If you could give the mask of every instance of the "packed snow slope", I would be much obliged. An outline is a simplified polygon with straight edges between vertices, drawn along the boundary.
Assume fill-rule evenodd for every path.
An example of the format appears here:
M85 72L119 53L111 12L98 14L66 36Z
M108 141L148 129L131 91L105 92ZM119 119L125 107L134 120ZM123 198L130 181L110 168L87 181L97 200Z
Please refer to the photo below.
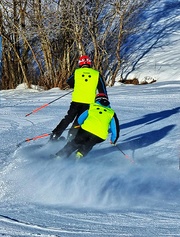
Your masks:
M47 137L33 141L25 142L18 148L17 144L29 138L46 133L50 133L66 113L71 101L71 94L68 94L45 108L27 117L25 115L37 108L67 93L56 88L46 91L38 90L38 88L26 89L21 84L16 90L0 91L0 188L0 236L26 237L33 236L54 237L79 236L117 236L150 237L155 236L168 237L180 236L180 210L179 206L180 192L180 80L179 53L180 46L179 31L179 1L164 1L155 4L151 14L152 18L147 17L145 22L153 19L152 26L162 23L161 27L168 29L169 22L174 22L174 27L171 34L166 35L166 45L152 48L139 62L139 67L134 71L135 75L150 76L154 77L153 70L154 61L159 65L156 75L157 83L136 86L117 84L113 87L107 88L112 108L116 111L121 126L120 137L115 147L111 145L108 138L105 142L94 147L87 157L77 162L73 157L63 160L53 159L49 156L60 149L65 143L51 143ZM161 8L163 17L153 17ZM66 137L68 129L63 133Z
M180 81L174 82L158 82L153 84L137 86L127 86L123 85L108 89L111 105L115 110L119 118L121 126L121 135L116 147L109 144L109 140L97 146L82 161L77 161L72 157L66 160L58 160L49 157L61 148L62 143L49 143L47 138L32 141L22 144L18 149L15 145L27 138L50 132L66 112L71 99L71 94L64 97L55 103L28 117L24 115L43 104L66 93L57 89L39 92L20 89L8 91L2 91L1 110L1 172L0 195L0 234L6 236L125 236L173 236L179 234L180 221L179 216L180 181L179 161L180 155L180 124L179 120L180 102Z

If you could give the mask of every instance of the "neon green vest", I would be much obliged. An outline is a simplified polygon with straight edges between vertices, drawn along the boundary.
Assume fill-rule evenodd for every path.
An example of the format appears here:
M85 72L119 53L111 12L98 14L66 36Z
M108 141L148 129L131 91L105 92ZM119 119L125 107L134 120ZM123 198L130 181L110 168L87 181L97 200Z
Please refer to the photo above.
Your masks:
M81 126L83 129L105 140L108 136L108 131L110 123L110 122L114 114L114 111L110 108L101 106L101 105L94 103L92 104L91 104L89 109L88 112L88 116L87 118Z
M77 102L91 104L89 103L94 103L95 99L96 93L99 77L99 72L91 68L80 68L75 70L74 79L74 90L72 94L72 101Z

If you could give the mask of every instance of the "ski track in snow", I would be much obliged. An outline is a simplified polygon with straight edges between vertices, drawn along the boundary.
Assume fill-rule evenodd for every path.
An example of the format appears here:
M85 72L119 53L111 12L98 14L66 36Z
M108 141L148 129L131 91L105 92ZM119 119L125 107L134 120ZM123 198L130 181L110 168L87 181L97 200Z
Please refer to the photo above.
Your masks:
M5 230L7 224L10 234L12 234L12 228L13 230L13 236L19 235L20 236L63 236L179 236L176 234L179 230L179 213L175 210L173 214L166 211L162 213L162 210L138 210L136 209L129 212L121 210L121 212L110 212L106 213L102 212L94 212L91 210L81 211L71 210L64 210L56 208L55 210L44 212L43 207L41 211L45 214L41 217L41 221L33 216L32 218L35 219L33 225L31 222L27 222L11 218L6 216L0 215L0 220ZM47 214L50 219L51 224L47 220ZM5 232L3 236L8 236L8 232ZM40 224L35 224L37 222Z

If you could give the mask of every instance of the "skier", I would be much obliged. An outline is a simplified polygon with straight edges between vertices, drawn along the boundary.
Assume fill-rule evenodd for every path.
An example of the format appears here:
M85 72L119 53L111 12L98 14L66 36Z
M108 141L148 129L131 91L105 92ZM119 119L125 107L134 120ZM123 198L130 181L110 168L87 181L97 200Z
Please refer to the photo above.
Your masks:
M85 111L80 115L78 119L78 123L80 127L74 139L68 142L60 151L56 153L56 156L62 158L69 157L72 153L76 151L76 158L81 158L87 155L89 151L93 148L93 146L106 140L108 136L108 132L111 132L111 144L115 144L119 136L120 127L119 126L119 122L116 114L113 109L110 108L110 103L106 94L101 93L96 96L95 103L91 104L89 109Z
M74 121L74 122L68 134L68 140L70 140L75 137L75 133L76 134L78 129L74 127L76 127L78 118L81 113L88 109L90 104L94 103L97 90L98 90L98 93L103 93L107 95L107 92L105 83L100 74L97 70L91 68L91 60L88 55L84 55L79 58L78 65L79 63L79 68L75 70L75 72L71 75L67 81L67 84L71 87L69 88L74 88L72 95L72 101L69 109L66 116L64 117L52 132L51 137L50 135L50 140L58 140L63 132L68 126L68 125Z

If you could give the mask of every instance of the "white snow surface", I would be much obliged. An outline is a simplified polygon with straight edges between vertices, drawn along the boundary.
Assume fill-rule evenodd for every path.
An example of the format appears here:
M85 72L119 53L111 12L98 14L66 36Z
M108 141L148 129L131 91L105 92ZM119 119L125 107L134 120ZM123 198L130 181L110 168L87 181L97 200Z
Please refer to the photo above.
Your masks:
M109 137L105 142L95 146L88 156L77 162L73 157L63 160L49 157L60 149L65 143L50 143L48 137L22 143L20 147L16 145L28 138L51 132L67 112L71 99L71 93L65 96L44 108L28 116L26 114L68 92L54 88L48 91L39 90L36 86L29 90L22 85L14 90L0 91L1 100L0 105L0 219L0 236L26 237L30 236L57 237L75 236L79 237L106 236L151 237L180 236L180 209L179 204L180 194L180 83L179 50L180 44L179 34L178 30L168 37L168 43L160 53L161 47L148 52L149 57L157 63L168 62L158 69L158 81L152 84L134 86L121 84L107 89L112 108L116 111L121 126L120 137L116 146L111 146ZM150 61L145 57L136 73L153 76L147 69L145 65ZM167 15L168 23L171 15ZM68 129L63 133L66 137ZM165 19L161 23L165 25ZM162 1L167 3L172 1Z

